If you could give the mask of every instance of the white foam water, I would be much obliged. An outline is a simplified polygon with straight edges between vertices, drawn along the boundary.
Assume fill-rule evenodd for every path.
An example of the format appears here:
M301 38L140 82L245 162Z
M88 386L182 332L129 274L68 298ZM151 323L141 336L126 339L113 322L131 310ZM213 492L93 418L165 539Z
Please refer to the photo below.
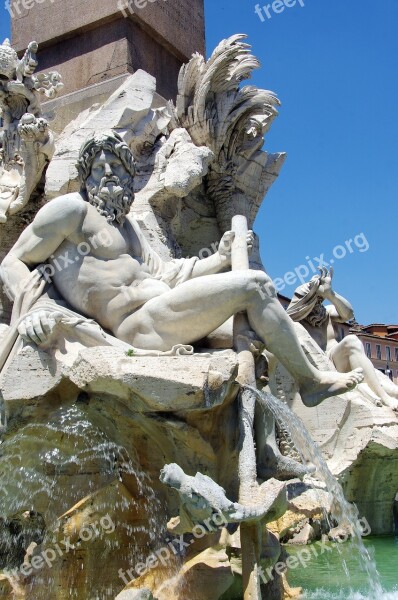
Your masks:
M302 600L398 600L398 591L388 592L382 591L380 596L376 596L368 594L364 595L359 592L349 592L346 590L342 590L338 593L329 591L323 588L322 588L309 592L305 592L302 597Z

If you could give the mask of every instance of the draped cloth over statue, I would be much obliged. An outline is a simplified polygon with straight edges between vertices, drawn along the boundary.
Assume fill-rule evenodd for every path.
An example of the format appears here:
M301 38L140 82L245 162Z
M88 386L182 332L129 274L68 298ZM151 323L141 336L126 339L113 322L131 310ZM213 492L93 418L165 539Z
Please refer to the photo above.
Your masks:
M195 265L199 258L195 257L187 259L174 259L167 262L161 259L157 253L152 249L142 232L137 222L130 215L128 219L134 230L138 238L141 248L141 259L144 265L149 269L149 273L156 279L163 281L172 288L176 287L192 278L193 270Z
M314 309L319 301L318 291L321 284L321 277L316 276L309 281L298 288L296 290L290 304L287 309L287 313L293 321L299 322L307 318Z

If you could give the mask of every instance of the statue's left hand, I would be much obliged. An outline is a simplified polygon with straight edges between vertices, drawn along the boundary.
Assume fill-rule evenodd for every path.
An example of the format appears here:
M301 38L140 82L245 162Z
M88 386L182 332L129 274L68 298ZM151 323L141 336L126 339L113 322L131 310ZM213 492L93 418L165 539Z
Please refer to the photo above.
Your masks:
M231 258L232 246L235 236L235 231L227 231L223 236L220 242L218 250L219 254L222 258L230 260ZM252 230L248 230L246 241L247 243L248 252L250 255L253 249L254 241L254 234Z
M62 320L63 316L60 312L52 312L45 310L38 310L27 315L20 323L18 327L18 332L25 341L29 343L34 343L39 346L45 344L49 339L58 323Z

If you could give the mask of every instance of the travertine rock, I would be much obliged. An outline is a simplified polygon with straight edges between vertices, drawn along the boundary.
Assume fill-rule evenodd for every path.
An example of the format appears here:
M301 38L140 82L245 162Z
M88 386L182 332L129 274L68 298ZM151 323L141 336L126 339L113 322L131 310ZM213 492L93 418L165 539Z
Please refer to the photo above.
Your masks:
M2 395L5 402L21 404L29 400L41 398L57 388L66 379L79 388L91 393L102 393L117 397L136 411L166 411L193 410L209 408L219 405L230 391L238 387L232 382L236 371L236 357L233 351L228 351L191 357L186 356L164 357L129 357L122 350L106 347L89 348L81 351L72 365L64 364L61 353L55 356L50 353L27 346L10 362L2 378Z
M289 540L289 544L296 545L307 545L316 539L316 534L314 529L310 523L306 523L303 527L300 532L296 534Z
M332 506L332 499L329 493L320 489L314 489L305 483L299 482L296 483L292 482L287 484L288 498L288 506L287 510L281 518L268 525L269 529L279 535L283 540L288 541L296 533L300 533L303 527L311 523L320 521L321 522L330 514Z

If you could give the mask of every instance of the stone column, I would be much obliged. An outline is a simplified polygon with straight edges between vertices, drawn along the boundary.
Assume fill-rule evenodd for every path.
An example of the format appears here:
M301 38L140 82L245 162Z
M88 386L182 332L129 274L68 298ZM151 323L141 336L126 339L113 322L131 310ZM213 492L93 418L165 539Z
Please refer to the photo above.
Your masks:
M19 53L25 50L32 38L39 43L40 52L39 56L40 70L58 70L65 84L63 95L71 94L86 88L142 69L156 77L158 93L168 99L175 98L178 73L182 64L188 62L193 52L205 53L204 10L204 0L67 0L46 0L42 2L31 2L32 6L29 10L13 4L12 35L13 46Z

